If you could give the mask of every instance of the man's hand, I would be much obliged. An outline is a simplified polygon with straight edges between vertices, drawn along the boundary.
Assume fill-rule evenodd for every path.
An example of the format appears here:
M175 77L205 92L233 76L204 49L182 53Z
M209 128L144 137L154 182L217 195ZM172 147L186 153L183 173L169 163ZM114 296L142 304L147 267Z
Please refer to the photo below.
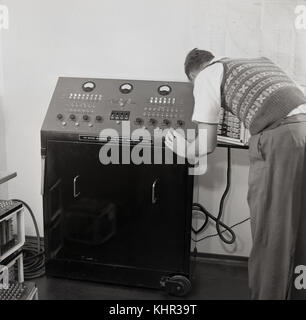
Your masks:
M171 129L167 132L165 139L166 146L174 152L180 156L186 158L193 160L197 158L205 156L213 152L217 144L217 124L212 124L198 123L198 134L196 138L192 140L187 141L183 135L177 130Z
M182 135L177 131L171 128L167 133L165 137L165 143L167 147L179 156L182 157L186 158L188 146L189 142L187 141L183 135Z

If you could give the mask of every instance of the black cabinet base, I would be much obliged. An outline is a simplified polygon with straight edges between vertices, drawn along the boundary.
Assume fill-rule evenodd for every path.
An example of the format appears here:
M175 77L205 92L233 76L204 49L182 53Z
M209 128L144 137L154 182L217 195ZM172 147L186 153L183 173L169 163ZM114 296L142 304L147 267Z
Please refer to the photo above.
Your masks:
M111 266L77 261L55 260L50 260L46 265L46 275L55 277L78 280L82 280L112 284L119 285L156 289L164 290L171 294L176 295L175 292L170 292L165 288L164 283L165 279L174 278L178 276L189 280L189 275L190 274L178 271L176 272L170 271L154 270L120 266Z

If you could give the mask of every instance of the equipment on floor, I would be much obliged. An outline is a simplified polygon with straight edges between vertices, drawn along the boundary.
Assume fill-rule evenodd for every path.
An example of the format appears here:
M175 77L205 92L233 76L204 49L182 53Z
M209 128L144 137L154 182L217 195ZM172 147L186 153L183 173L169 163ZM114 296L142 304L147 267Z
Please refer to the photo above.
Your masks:
M24 217L24 209L23 202L18 200L0 200L0 300L31 300L38 299L38 291L34 283L24 282L24 262L22 250L25 242ZM16 177L16 173L11 174L0 172L0 184L4 183Z
M168 165L169 149L165 148L163 141L156 147L152 137L157 130L178 129L185 133L196 127L190 122L194 103L191 83L130 80L89 79L79 78L59 78L41 132L42 182L46 261L46 275L161 289L180 296L186 294L191 288L190 280L191 268L190 263L192 206L193 192L193 176L189 174L190 164L180 162L177 156L172 154L173 162ZM103 154L115 160L110 163L104 163ZM135 153L140 161L135 163Z
M38 300L38 290L35 283L29 282L24 282L23 263L23 255L21 251L17 251L6 259L0 262L0 280L1 278L1 272L2 274L2 282L0 281L0 300ZM3 275L4 272L8 273L4 276ZM4 281L4 277L8 278Z
M7 290L2 289L1 291L0 289L0 301L3 300L10 300L8 301L17 300L38 300L38 293L37 288L35 284L31 282L24 282L22 283L16 282L12 283L11 284Z
M0 200L0 261L11 255L15 251L19 249L23 246L25 239L23 228L24 215L23 211L23 207L21 203L10 200Z

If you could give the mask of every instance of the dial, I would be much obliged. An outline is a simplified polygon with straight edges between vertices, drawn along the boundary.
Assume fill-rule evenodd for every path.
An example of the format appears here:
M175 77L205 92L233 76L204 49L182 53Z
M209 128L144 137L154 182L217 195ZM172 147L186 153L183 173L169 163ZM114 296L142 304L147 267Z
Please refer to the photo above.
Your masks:
M171 124L170 120L166 119L163 121L163 123L165 126L169 126Z
M127 94L131 93L133 89L133 85L129 83L125 83L121 85L119 89L121 93L126 94Z
M158 88L158 93L163 96L169 95L171 93L172 89L169 85L163 85Z
M150 125L154 126L157 125L157 120L156 120L152 118L149 120Z
M135 123L137 125L142 125L143 124L143 120L140 118L136 118Z
M184 127L185 123L183 120L179 120L178 119L177 124L179 127Z
M90 92L94 90L96 86L94 82L92 81L87 81L89 82L85 82L82 87L82 89L86 92Z

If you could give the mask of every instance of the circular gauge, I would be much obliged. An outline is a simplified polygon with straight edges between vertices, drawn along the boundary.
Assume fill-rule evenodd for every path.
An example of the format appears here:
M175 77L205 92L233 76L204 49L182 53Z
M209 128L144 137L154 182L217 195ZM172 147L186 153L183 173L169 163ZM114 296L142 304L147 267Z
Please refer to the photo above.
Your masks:
M125 83L121 85L120 88L120 92L124 94L128 94L132 92L133 88L133 87L134 86L129 83Z
M170 94L172 90L170 86L168 85L163 85L158 88L158 93L161 95L165 96Z
M86 82L85 82L82 87L85 92L90 92L94 90L96 86L94 82L90 81Z

